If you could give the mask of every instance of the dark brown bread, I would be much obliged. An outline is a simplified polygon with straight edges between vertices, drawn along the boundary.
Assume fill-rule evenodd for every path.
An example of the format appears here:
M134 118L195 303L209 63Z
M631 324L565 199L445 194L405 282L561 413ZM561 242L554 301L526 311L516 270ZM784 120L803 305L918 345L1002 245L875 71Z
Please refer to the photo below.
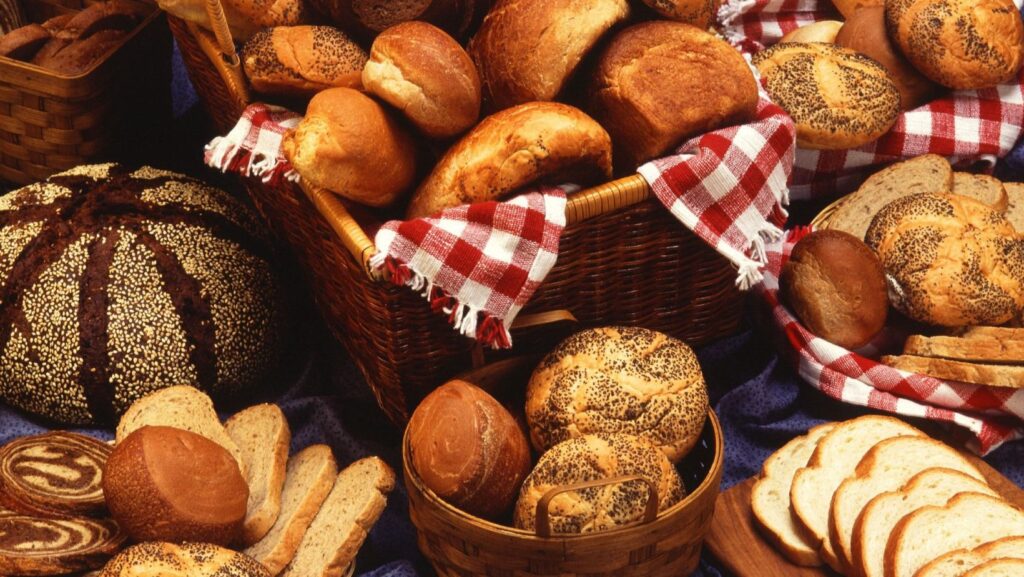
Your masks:
M127 36L126 32L119 30L101 30L88 37L69 42L58 38L53 39L38 52L32 63L64 75L74 75L81 74L89 70L94 64L98 63L105 54L122 43ZM55 50L47 50L51 46L55 46Z
M124 41L130 32L145 16L146 10L139 4L122 0L109 0L94 4L65 20L52 19L43 25L51 30L53 37L33 56L32 63L65 75L74 75L86 72L106 54Z
M666 18L693 25L703 29L707 29L714 24L722 0L643 0L644 3Z
M362 70L367 61L367 53L341 31L329 26L284 26L265 29L255 34L243 47L243 64L246 75L255 90L262 93L303 96L310 97L322 90L332 87L360 88Z
M328 16L335 25L342 27L360 39L368 43L376 35L391 27L405 22L420 21L432 24L444 30L456 38L464 39L469 32L483 17L490 5L490 0L394 0L387 2L381 2L374 0L311 0L311 4L319 11Z
M0 37L0 55L19 60L30 60L42 46L52 38L51 33L45 28L38 24L30 24L14 30Z
M85 435L64 431L56 431L47 433L17 438L0 449L0 504L12 510L27 514L47 517L102 516L106 508L102 488L102 471L112 450L111 445Z
M64 575L68 573L98 569L123 546L126 536L113 521L81 518L50 519L5 512L0 515L0 571L4 575L39 576Z

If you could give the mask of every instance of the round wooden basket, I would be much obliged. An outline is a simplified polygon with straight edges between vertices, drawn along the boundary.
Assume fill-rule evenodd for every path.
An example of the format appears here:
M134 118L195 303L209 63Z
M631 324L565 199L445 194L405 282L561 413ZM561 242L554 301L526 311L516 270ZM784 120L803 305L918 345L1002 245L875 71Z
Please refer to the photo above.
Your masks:
M848 197L843 196L831 203L815 216L810 223L814 230L822 230L829 229L830 227L831 220L835 213Z

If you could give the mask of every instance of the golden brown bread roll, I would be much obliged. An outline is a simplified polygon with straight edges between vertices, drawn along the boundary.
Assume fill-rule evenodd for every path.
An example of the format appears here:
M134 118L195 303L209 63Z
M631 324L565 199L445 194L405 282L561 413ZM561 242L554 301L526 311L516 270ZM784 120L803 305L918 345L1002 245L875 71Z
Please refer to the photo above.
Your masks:
M630 12L627 0L568 0L553 2L546 0L499 0L486 17L478 32L470 42L469 51L480 73L485 102L493 109L501 109L531 101L554 101L583 58L609 29L626 19Z
M257 561L241 553L214 545L202 543L189 543L178 545L165 542L146 542L131 546L117 555L104 567L97 577L138 577L142 576L167 577L271 577L271 573Z
M447 152L413 196L407 212L409 218L428 216L447 208L469 203L500 199L512 192L539 181L588 183L610 178L612 162L611 142L607 132L594 120L581 111L568 105L552 102L532 102L501 111L485 119L453 146Z
M703 29L707 29L714 24L717 13L721 5L721 0L643 0L644 3L666 18L693 25Z
M753 60L772 99L792 117L796 124L798 146L810 149L841 149L854 148L877 139L891 128L900 113L900 94L885 68L870 58L847 48L818 43L787 43L776 45L755 55Z
M864 8L869 7L884 6L887 0L831 0L844 18L849 19L858 11Z
M1024 44L1024 25L1019 11L1011 0L892 0L885 5L888 31L903 53L918 70L933 81L953 89L972 89L989 87L1013 79L1021 67Z
M741 123L754 117L758 99L757 86L752 73L740 53L723 40L698 28L677 22L657 21L635 25L617 34L599 58L588 110L610 132L615 149L616 168L621 172L634 170L638 165L668 152L687 138L722 126Z
M390 112L371 98L354 89L346 88L332 88L319 93L310 101L306 115L295 129L285 134L282 147L286 157L303 179L358 203L376 207L388 206L400 198L413 184L416 171L416 151L412 138L391 116Z
M832 43L836 41L836 37L843 23L835 20L824 20L802 26L784 35L779 41L780 43L791 42L817 42Z
M255 90L262 93L311 97L320 91L332 87L360 88L362 70L368 59L366 52L338 29L327 26L305 26L284 26L265 29L252 36L243 48L243 64L246 75Z
M376 38L371 49L370 58L362 73L363 84L366 89L398 109L421 131L429 137L443 139L458 135L475 125L480 113L481 91L479 76L470 57L454 39L439 28L424 22L408 22L390 28Z

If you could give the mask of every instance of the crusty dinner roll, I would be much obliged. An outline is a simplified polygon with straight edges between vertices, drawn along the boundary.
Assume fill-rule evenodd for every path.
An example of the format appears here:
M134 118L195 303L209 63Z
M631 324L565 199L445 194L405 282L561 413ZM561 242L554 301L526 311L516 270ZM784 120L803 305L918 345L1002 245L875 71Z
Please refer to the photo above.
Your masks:
M409 218L428 216L447 208L464 204L499 199L516 190L539 181L585 183L608 179L611 175L611 141L606 131L594 120L576 108L556 102L533 102L506 109L485 119L453 146L446 153L414 195L407 212Z
M787 43L776 45L755 55L753 60L772 99L792 117L796 124L798 146L809 149L841 149L854 148L877 139L891 128L900 113L900 94L885 68L870 58L847 48L818 43Z
M1021 66L1024 49L1024 25L1019 12L1012 0L899 0L886 3L888 31L902 51L918 70L935 82L954 89L972 89L990 87L1014 78Z
M885 272L877 256L859 239L848 233L836 230L820 230L812 233L797 243L780 275L780 291L784 301L812 333L844 348L855 349L867 344L884 326L889 308Z
M677 22L656 21L638 24L618 33L600 56L588 110L610 132L615 148L616 167L620 172L631 171L644 162L668 152L687 138L718 127L747 121L755 115L758 97L756 80L740 53L723 40L698 28Z
M311 19L311 14L304 0L220 0L223 10L234 40L242 43L262 28L280 26L291 26L309 23ZM206 10L206 0L156 0L160 8L172 15L208 28L210 20Z
M875 6L860 9L845 22L834 40L836 44L862 53L875 60L885 68L899 91L902 109L907 110L915 108L926 102L937 87L913 67L893 44L886 32L884 6Z
M531 468L530 449L527 439L514 418L500 403L483 390L467 382L457 380L446 383L429 394L416 409L408 425L408 439L413 467L425 485L446 501L468 513L493 520L510 510L523 481Z
M620 432L647 438L673 462L681 460L695 444L703 429L707 413L708 397L705 382L695 354L687 345L662 333L641 328L613 327L585 330L570 337L549 353L535 370L527 387L526 415L534 447L541 452L564 440L586 434Z
M498 0L471 41L468 49L480 73L485 100L493 109L501 109L527 102L555 100L582 59L608 30L629 16L629 4L623 0Z
M391 116L390 112L371 98L354 89L346 88L332 88L319 93L310 101L306 115L295 129L286 133L283 140L283 153L303 179L356 202L370 206L381 207L393 204L412 186L416 171L416 150L411 137Z
M243 64L246 75L255 90L262 93L305 96L310 97L321 91L331 87L360 88L362 70L367 61L367 53L339 30L328 26L288 26L265 29L254 35L243 47Z
M426 135L433 138L448 138L466 131L476 123L480 112L481 90L478 73L470 57L453 38L439 28L425 22L408 22L391 27L376 38L371 49L370 58L362 73L363 84L366 89L395 107Z
M642 0L645 4L652 8L664 17L696 26L705 29L714 24L717 13L721 5L721 0Z
M884 6L887 0L832 0L833 3L845 19L849 19L858 11L866 7Z
M817 42L832 43L836 41L836 37L839 31L843 26L843 22L832 20L824 20L802 26L787 33L779 41L780 43L789 42Z
M874 218L867 232L865 241L878 254L886 271L894 306L912 319L929 324L951 327L974 325L998 325L1015 318L1024 306L1024 237L1019 237L1005 216L979 201L958 195L922 193L901 198L887 205Z
M516 527L531 531L535 529L537 504L549 490L567 485L628 475L639 475L653 484L659 499L659 512L664 511L683 499L685 491L677 471L665 456L646 439L624 434L613 433L602 435L588 435L564 441L543 454L523 485L515 509L514 522ZM640 521L644 515L649 489L643 481L633 481L610 485L604 490L586 489L561 493L550 501L548 509L552 534L572 534L598 532Z

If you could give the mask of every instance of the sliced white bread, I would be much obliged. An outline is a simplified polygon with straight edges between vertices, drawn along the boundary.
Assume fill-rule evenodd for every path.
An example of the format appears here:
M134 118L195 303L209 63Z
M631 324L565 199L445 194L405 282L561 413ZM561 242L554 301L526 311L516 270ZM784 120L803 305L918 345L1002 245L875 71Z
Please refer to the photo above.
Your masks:
M332 490L304 536L295 557L284 571L281 577L340 577L355 557L370 530L382 513L387 503L387 495L394 489L395 475L388 465L378 458L369 456L350 465L339 474Z
M958 577L980 565L992 560L1008 558L1024 559L1024 537L1009 537L986 543L972 550L963 549L952 552L942 556L929 563L916 573L916 577Z
M231 453L239 464L243 477L247 476L247 469L239 447L229 436L218 416L210 397L198 389L190 386L171 386L151 393L133 403L122 416L116 429L115 442L118 443L134 431L145 426L167 426L186 430L207 438L219 444Z
M914 577L918 571L928 563L949 552L965 548L974 548L981 544L1005 537L1024 536L1024 511L999 498L975 493L962 493L955 496L944 506L923 507L908 515L897 524L887 544L885 558L885 577Z
M797 471L794 477L791 498L794 512L812 546L818 548L823 560L835 569L842 569L828 545L829 512L833 496L842 481L852 474L865 453L881 440L901 436L924 436L921 431L895 418L884 416L869 415L841 423L820 440L806 467Z
M836 423L827 423L813 428L805 435L793 439L768 458L765 462L760 475L752 489L752 508L755 520L764 533L787 558L797 565L813 567L820 566L822 562L815 546L808 542L795 521L791 507L790 492L795 472L806 465L819 440L835 427Z
M245 549L244 553L257 560L269 570L271 575L278 575L293 558L307 530L333 487L337 474L337 466L331 449L325 445L313 445L292 456L288 461L280 514L268 534L260 541Z
M260 404L248 408L236 414L227 420L225 427L230 437L239 447L248 471L246 479L250 490L245 521L243 525L242 546L252 545L264 537L270 530L280 513L282 493L285 479L291 436L289 425L281 409L276 404Z
M1000 212L1006 211L1008 204L1008 196L1003 184L997 179L991 176L959 172L954 172L952 193L959 195L970 197L978 200Z
M1004 187L1007 193L1008 199L1008 205L1005 214L1018 233L1024 234L1024 183L1004 183Z
M914 334L905 341L903 355L909 355L976 362L1005 363L1024 363L1024 337L1016 339L999 338L981 335L957 337L953 336L938 336L928 337Z
M894 528L903 517L923 507L945 505L955 494L971 492L998 496L986 483L964 473L949 469L931 468L915 475L897 491L882 493L871 500L865 507L854 526L852 543L853 573L863 577L884 577L884 556L889 537Z
M989 561L963 574L963 577L1021 577L1024 573L1024 560L1013 558L1006 558Z
M830 526L829 538L832 548L848 574L853 566L852 537L856 522L867 503L880 494L900 488L915 475L928 468L941 467L958 471L984 482L982 473L957 451L943 443L928 437L910 436L883 440L870 449L858 464L853 476L843 481L834 495L829 518Z

